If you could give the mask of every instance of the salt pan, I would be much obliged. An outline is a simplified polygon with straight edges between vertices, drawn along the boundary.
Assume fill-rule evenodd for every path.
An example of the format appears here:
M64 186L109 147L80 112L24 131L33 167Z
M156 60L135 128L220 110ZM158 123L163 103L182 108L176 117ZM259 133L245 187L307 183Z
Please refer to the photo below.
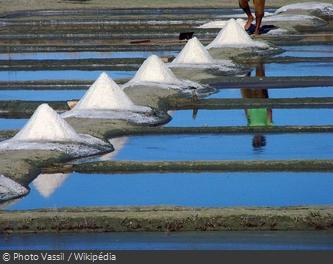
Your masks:
M244 29L239 23L237 23L235 19L230 19L225 26L220 32L216 38L207 46L207 49L214 48L221 48L225 47L236 48L268 48L268 45L262 42L256 41L251 38Z

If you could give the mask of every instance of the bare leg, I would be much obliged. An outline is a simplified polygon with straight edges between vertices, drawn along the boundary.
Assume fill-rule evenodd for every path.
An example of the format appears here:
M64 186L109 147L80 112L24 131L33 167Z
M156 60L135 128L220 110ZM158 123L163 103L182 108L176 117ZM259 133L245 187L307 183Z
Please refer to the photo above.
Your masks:
M255 35L259 35L260 34L260 30L263 17L264 17L265 1L266 0L253 0L254 2L255 9L256 23L256 28L254 33Z
M247 30L250 28L252 21L253 23L254 18L251 12L248 2L248 0L239 0L239 4L240 8L242 8L244 12L245 12L248 17L247 21L244 27L246 31Z

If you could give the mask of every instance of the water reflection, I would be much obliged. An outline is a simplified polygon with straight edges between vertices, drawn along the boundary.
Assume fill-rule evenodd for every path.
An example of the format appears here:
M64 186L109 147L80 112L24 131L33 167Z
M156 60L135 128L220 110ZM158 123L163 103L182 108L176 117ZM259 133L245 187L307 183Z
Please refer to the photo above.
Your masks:
M96 161L103 161L114 160L120 152L125 146L129 139L127 138L129 137L120 137L116 138L113 138L108 141L112 144L113 148L114 146L114 151L111 152L100 156L96 156L80 159L75 161L74 163L82 163Z
M190 134L180 135L157 135L135 136L128 137L128 141L122 147L116 155L111 158L115 160L158 161L162 160L169 161L192 160L269 160L302 159L332 159L333 144L331 133L295 133L293 134L265 134L266 140L269 144L261 151L254 151L251 143L253 139L253 134L202 134L196 135ZM315 137L317 144L312 144ZM95 160L100 160L100 157L95 157ZM292 144L293 148L289 148Z
M73 173L59 189L46 199L42 199L35 185L31 185L31 192L19 202L6 208L8 210L19 210L45 208L59 208L80 206L84 207L91 206L144 206L167 205L203 207L262 206L290 206L331 205L333 200L333 173L294 173L290 172L258 173L238 172L240 173L169 173L107 174L85 174Z
M57 173L55 174L40 174L32 183L36 189L40 194L42 197L46 198L50 197L58 188L62 186L62 185L69 176L69 174Z
M246 119L247 117L248 126L270 126L273 124L272 117L272 108L251 108L249 109L245 109ZM242 98L247 99L258 98L267 99L269 98L269 94L267 89L258 88L256 89L242 88L241 91ZM259 134L255 134L252 141L252 145L255 150L259 150L266 146L266 139L264 135ZM255 74L256 77L265 77L265 67L263 63L259 63L256 67Z
M23 198L16 198L18 199L14 199L6 201L0 202L0 210L5 210L11 207L13 207L20 202Z

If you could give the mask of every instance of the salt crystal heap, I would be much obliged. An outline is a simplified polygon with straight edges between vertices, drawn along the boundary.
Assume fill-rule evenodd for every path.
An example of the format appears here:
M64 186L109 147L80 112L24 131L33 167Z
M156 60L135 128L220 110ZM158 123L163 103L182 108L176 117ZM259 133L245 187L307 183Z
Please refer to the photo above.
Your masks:
M80 137L72 127L64 120L51 108L46 104L41 104L37 109L26 125L11 139L17 141L37 141L60 142L68 142L72 141L81 142Z
M234 19L230 19L225 26L220 32L216 38L207 46L207 49L216 48L222 48L226 47L231 48L268 48L269 46L262 42L253 40L239 23Z
M0 150L56 150L68 153L69 155L80 156L80 152L84 155L98 153L102 151L112 150L112 146L101 140L88 135L79 134L47 104L42 104L37 109L27 123L13 138L4 141L0 143Z
M71 117L84 118L114 119L121 119L139 123L154 122L156 118L152 116L152 109L148 107L135 105L132 101L126 94L106 73L102 73L96 81L92 85L74 108L62 115L65 118Z
M170 67L177 67L200 68L217 68L223 70L228 70L227 66L228 67L236 66L229 60L214 60L210 54L196 37L190 39L182 50L177 56L170 64Z
M79 102L74 108L75 110L86 109L100 109L119 110L139 112L148 112L152 110L148 107L140 106L135 105L131 100L119 86L104 72L99 76L99 77L93 84Z
M179 80L174 74L164 63L157 55L152 55L146 59L137 72L133 78L127 83L123 86L124 88L132 86L140 86L138 85L147 86L157 86L163 88L170 88L179 89L193 87L198 88L202 88L199 84L186 80Z

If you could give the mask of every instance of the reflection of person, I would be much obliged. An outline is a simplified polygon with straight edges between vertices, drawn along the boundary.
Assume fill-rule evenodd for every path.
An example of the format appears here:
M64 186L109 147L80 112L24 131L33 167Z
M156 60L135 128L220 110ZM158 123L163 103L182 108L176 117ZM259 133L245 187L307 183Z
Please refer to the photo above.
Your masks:
M257 108L255 109L248 109L246 110L246 114L249 126L265 126L272 125L272 109L261 108ZM269 98L268 91L267 89L256 89L242 88L241 93L243 98L262 98L266 99ZM264 66L263 64L259 64L256 68L256 77L265 77L265 71Z
M259 35L260 33L261 23L264 16L265 0L253 0L255 10L255 14L256 24L254 33L255 35ZM254 18L252 14L251 10L249 6L249 0L239 0L239 5L243 10L246 14L248 18L247 19L245 26L244 25L245 30L249 30L253 21L254 21Z
M272 119L272 109L260 108L254 109L247 109L245 110L248 123L248 126L270 126L273 124ZM256 89L242 88L241 93L243 98L269 98L268 89ZM260 148L266 145L266 140L264 136L258 134L253 137L252 145L255 149ZM256 68L256 77L264 77L265 73L264 64L259 64Z

